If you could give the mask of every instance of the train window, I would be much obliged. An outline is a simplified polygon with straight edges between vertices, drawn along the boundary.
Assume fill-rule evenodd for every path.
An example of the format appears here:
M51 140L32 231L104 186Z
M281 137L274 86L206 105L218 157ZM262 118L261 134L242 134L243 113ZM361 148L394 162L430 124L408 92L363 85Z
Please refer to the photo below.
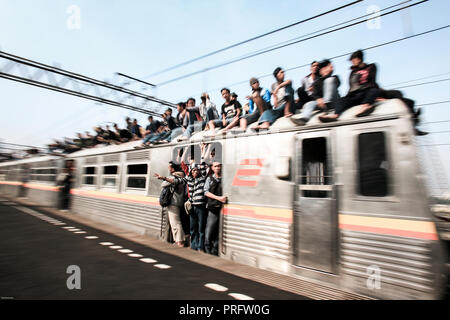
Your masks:
M114 165L112 166L104 166L103 169L102 185L106 187L115 187L117 182L118 166Z
M104 166L103 174L106 175L116 175L118 171L118 166Z
M388 195L388 165L386 149L386 141L384 132L371 132L358 135L358 176L359 194L364 196L383 197Z
M331 184L331 178L329 174L327 154L327 142L325 137L320 137L316 138L304 139L302 142L302 167L300 179L300 184L305 185L327 185ZM328 191L322 190L313 190L307 187L303 191L303 196L308 197L323 198L328 196Z
M146 184L148 171L148 165L146 164L134 164L132 165L128 165L127 168L127 175L126 186L127 188L136 189L144 189L146 188Z
M84 174L95 174L96 168L97 167L85 167L84 170Z
M147 164L140 164L136 165L128 165L127 172L129 174L147 174L147 168L148 168Z
M85 167L83 170L83 184L88 185L95 185L96 183L96 176L95 178L96 172L96 167Z
M144 177L129 177L128 180L127 186L128 188L132 188L145 189L146 185L146 178Z

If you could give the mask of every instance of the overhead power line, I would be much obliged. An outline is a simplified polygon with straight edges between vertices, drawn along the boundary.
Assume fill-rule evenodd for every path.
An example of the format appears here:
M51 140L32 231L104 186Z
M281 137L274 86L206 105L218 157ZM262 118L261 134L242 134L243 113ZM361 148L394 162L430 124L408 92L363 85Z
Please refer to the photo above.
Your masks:
M241 58L230 60L226 62L209 67L168 80L158 84L159 87L177 81L208 71L209 71L231 64L273 51L316 38L329 34L352 27L366 22L368 20L363 20L361 21L355 22L347 25L324 32L298 40L266 50L252 54L246 56ZM377 18L395 13L405 9L430 1L428 0L424 0L405 6L401 8L390 11L379 15Z
M366 51L378 48L396 43L414 38L423 36L432 33L446 29L450 27L450 25L446 25L441 27L422 32L417 34L385 42L361 49L362 51ZM223 86L213 89L203 90L209 92L219 90L223 87L232 87L243 84L248 83L248 80L249 79L237 82ZM310 66L311 62L309 62L304 64L284 69L287 71L292 71L297 69L304 68ZM352 51L330 57L330 60L346 57L353 53L353 51ZM256 76L256 78L261 79L273 76L272 73L265 74Z
M446 79L437 80L433 81L420 83L411 85L404 86L393 88L391 89L402 89L412 87L431 84L442 82L449 81L450 79L450 78L446 78Z
M178 64L173 66L143 77L143 80L178 68L211 56L253 41L267 36L275 33L292 27L315 19L326 15L340 10L350 6L352 6L363 1L364 0L358 0L330 10L319 14L296 22L291 24L271 31L248 39L214 51L198 57Z

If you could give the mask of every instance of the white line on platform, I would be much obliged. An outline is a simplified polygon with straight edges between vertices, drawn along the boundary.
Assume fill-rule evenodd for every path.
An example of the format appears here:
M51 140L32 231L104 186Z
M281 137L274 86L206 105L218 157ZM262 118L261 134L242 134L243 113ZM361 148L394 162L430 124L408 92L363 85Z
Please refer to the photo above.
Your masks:
M96 236L86 236L85 239L98 239L98 237Z
M110 242L100 242L99 244L103 246L110 246L115 244L111 242Z
M115 249L122 249L123 247L122 246L114 245L112 246L111 246L108 248Z
M228 291L228 288L220 285L219 284L211 283L206 283L208 284L203 285L208 288L219 292L223 292Z
M78 231L73 233L77 234L85 234L88 232L84 231Z
M128 254L128 256L136 258L140 258L144 256L143 255L134 253L130 253L132 254Z
M145 263L155 263L158 261L150 258L141 258L143 259L138 259L141 261Z
M75 229L75 227L69 226L65 227L62 227L62 229Z
M134 251L127 249L122 249L117 251L120 251L118 252L125 253L131 253Z
M171 268L171 266L164 264L155 264L154 267L156 267L160 269L167 269Z
M82 230L80 229L74 228L76 229L68 229L68 231L74 232Z
M254 298L248 296L243 294L235 293L229 293L228 295L232 297L237 300L254 300Z

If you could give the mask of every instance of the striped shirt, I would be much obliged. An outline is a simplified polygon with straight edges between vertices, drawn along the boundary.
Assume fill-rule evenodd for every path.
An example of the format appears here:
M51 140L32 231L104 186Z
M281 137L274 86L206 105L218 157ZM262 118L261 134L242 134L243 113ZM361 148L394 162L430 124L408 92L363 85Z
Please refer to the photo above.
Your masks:
M189 198L193 205L205 205L206 201L204 193L204 187L207 176L206 171L207 164L203 163L198 166L200 170L200 175L196 178L194 178L190 175L186 177L182 178L174 177L177 181L174 183L177 184L183 182L183 181L187 183L189 192Z

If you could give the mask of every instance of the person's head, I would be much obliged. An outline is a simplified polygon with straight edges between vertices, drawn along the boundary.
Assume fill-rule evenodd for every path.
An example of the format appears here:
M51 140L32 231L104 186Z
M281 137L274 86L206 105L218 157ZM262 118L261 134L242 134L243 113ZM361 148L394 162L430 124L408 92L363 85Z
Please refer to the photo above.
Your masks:
M106 125L105 129L106 127L106 131L109 131L110 129L109 125Z
M173 109L169 108L165 111L165 115L168 117L171 117L172 115L172 110Z
M178 113L181 113L185 108L185 104L184 102L181 102L177 103L177 109Z
M326 59L324 60L322 60L318 65L318 71L320 75L320 76L324 77L325 76L331 75L334 69L333 70L333 66L330 60Z
M202 102L204 103L211 98L209 96L206 92L204 93L202 93L201 98Z
M172 174L175 172L180 171L180 166L175 163L172 161L170 161L168 167L169 173Z
M310 66L311 75L312 74L317 74L318 68L319 63L317 61L313 61Z
M234 100L236 100L238 96L235 92L232 92L231 94L231 98Z
M351 62L353 67L357 67L358 66L363 62L364 58L363 52L362 50L358 50L354 52L353 52L349 59Z
M193 178L198 178L196 177L200 176L200 170L198 166L197 165L193 165L191 172L191 174Z
M222 96L227 102L230 101L231 98L230 91L228 88L224 88L222 89L221 90L221 94Z
M187 101L187 107L194 107L196 102L196 101L195 99L191 97L191 99L190 97Z
M250 85L253 90L255 90L259 88L259 80L257 78L253 77L250 80Z
M131 119L128 117L127 116L125 120L127 124L131 122Z
M148 120L151 124L153 121L153 116L149 116L148 119Z
M220 162L214 161L212 165L212 171L217 175L215 176L219 176L221 175L222 165Z
M117 123L114 123L113 127L117 130L119 130Z
M138 123L137 119L134 119L133 121L133 125L137 125Z
M278 82L283 82L284 80L284 71L281 67L277 67L274 71L273 74L275 78L277 81Z

